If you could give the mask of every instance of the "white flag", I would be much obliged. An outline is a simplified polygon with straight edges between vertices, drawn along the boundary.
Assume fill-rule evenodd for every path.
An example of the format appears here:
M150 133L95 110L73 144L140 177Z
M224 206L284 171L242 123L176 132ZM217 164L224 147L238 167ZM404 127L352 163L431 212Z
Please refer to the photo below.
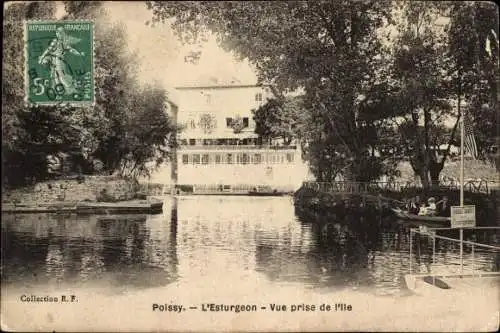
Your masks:
M489 36L487 36L486 39L485 46L485 50L489 57L491 57L491 48Z
M486 38L485 45L485 50L489 57L491 57L492 54L491 49L491 43L490 36L489 34ZM495 42L498 47L498 39L497 35L493 29L491 29L490 33L491 33L493 40L494 44Z

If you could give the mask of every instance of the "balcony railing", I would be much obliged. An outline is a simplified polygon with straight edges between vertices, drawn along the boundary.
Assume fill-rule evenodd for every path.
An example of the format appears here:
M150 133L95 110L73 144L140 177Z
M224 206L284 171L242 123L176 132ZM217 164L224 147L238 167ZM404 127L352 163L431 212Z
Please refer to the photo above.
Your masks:
M284 145L280 146L266 145L180 145L178 149L181 150L264 150L296 150L298 146L294 145Z

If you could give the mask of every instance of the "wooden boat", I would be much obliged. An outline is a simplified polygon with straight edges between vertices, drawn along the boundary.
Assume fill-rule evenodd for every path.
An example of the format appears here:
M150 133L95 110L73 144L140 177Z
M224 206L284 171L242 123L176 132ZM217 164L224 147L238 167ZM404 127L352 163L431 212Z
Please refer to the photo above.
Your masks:
M287 193L283 192L274 191L270 192L254 191L253 191L249 191L248 194L250 196L283 196Z
M450 217L433 216L429 216L419 215L408 213L398 208L391 208L391 209L397 217L403 219L403 220L407 220L432 223L444 225L449 225L451 220Z
M282 196L286 194L285 192L278 191L267 186L261 186L249 191L248 190L248 195L251 196Z

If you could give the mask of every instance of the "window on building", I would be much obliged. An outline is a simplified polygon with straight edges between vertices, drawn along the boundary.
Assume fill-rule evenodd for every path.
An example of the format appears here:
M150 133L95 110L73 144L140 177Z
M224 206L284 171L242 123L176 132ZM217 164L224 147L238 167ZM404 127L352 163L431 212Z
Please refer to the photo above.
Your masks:
M182 163L184 164L188 164L189 162L189 156L187 154L183 154L182 157Z
M204 164L208 164L209 162L209 155L207 154L203 154L202 156L201 163Z
M232 118L228 117L226 119L226 127L231 127L232 125Z
M192 119L189 121L189 125L191 129L195 129L196 128L196 124L194 119Z
M292 153L287 153L287 162L289 163L293 163L294 161L294 154Z
M248 164L249 162L249 155L247 154L242 154L241 159L241 163L244 164Z
M221 156L220 154L216 154L215 157L215 164L220 164L221 162Z
M189 145L193 146L196 145L196 140L194 139L189 139Z
M200 155L198 154L193 154L192 157L192 163L195 164L200 164Z
M248 127L249 125L249 118L247 117L243 117L243 123L244 127Z
M262 158L261 154L254 154L253 160L253 164L258 164L262 163Z
M284 164L285 158L284 154L279 154L279 163Z
M232 164L233 162L233 158L232 154L227 154L226 158L227 156L226 162L227 160L227 164Z
M207 104L209 104L209 106L212 102L212 98L211 94L207 94L205 95L206 103Z
M255 96L255 101L259 101L258 102L262 101L262 93L257 93Z

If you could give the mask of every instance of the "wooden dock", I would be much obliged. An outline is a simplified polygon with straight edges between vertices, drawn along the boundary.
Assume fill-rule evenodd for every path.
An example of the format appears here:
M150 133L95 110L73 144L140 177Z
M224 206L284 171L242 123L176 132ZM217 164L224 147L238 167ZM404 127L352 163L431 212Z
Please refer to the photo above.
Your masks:
M116 202L71 202L47 203L2 204L2 213L64 213L87 214L157 214L163 212L163 200L152 199L150 200L136 200Z

